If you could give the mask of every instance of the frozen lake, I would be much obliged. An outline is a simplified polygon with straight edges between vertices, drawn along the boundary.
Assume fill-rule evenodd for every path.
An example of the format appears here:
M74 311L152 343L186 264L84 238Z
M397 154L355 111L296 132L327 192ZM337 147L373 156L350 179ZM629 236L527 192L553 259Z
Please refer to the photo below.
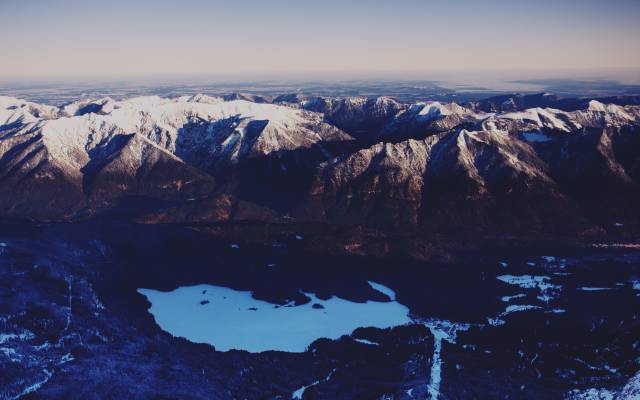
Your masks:
M253 298L252 293L247 291L239 291L220 286L206 285L184 286L168 292L146 289L138 289L152 304L150 311L161 328L176 337L182 337L196 343L209 343L219 351L244 350L251 352L262 352L271 350L291 352L304 352L311 343L320 338L336 339L349 334L359 327L389 328L411 322L408 308L395 300L395 293L390 289L374 282L369 282L371 287L389 297L389 301L383 302L376 301L354 302L334 296L324 300L311 293L303 293L312 300L304 305L296 305L292 302L284 305L274 304Z

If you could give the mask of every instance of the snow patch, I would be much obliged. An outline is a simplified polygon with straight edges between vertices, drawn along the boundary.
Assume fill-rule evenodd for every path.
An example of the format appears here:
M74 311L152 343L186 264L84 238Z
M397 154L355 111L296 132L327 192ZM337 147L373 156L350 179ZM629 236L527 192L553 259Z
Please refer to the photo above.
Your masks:
M364 339L357 338L353 338L354 341L364 344L368 345L379 346L380 344L376 342L371 341Z
M520 121L527 123L532 123L542 128L548 128L566 132L570 132L572 128L566 124L560 116L566 119L570 119L570 115L564 111L548 108L540 108L538 107L516 112L512 112L499 115L499 118Z
M336 369L334 368L324 379L316 381L309 385L301 387L301 388L295 391L292 395L292 399L296 400L300 400L302 399L305 392L308 388L315 386L321 383L329 381L331 378Z
M509 302L514 299L526 297L526 294L515 294L517 295L505 296L501 297L501 300L504 302Z
M570 400L614 400L616 396L616 393L607 389L603 389L589 388L591 389L581 390L575 389L567 393L565 399Z
M588 108L587 108L589 111L604 112L606 111L606 108L604 104L596 100L590 100L588 104Z
M538 289L539 291L538 299L547 303L557 298L562 287L551 283L551 278L547 276L523 275L519 276L509 275L502 275L497 277L497 279L506 283L528 289Z
M494 318L488 317L487 320L490 326L500 326L506 324L506 323L507 322L500 318Z
M17 333L0 333L0 344L4 344L11 341L24 341L29 340L35 338L35 336L32 332L25 330L25 331L15 334Z
M440 398L440 389L442 377L442 342L445 340L450 343L455 344L458 331L469 330L470 324L462 324L444 320L431 319L421 321L430 331L434 338L434 351L430 371L430 381L427 389L431 399L436 400Z
M28 386L19 393L19 394L12 398L9 399L16 400L21 398L27 395L35 392L39 389L45 384L49 381L53 374L49 370L45 369L42 371L43 375L44 375L42 379Z
M596 100L591 100L588 105L587 111L608 114L615 117L629 120L633 119L624 109L624 108L614 104L604 104Z
M368 284L375 290L388 296L391 301L395 301L396 297L396 293L391 289L381 284L371 281L367 281Z
M527 311L541 309L541 307L540 306L530 305L509 305L501 315L506 315L511 314L517 312Z

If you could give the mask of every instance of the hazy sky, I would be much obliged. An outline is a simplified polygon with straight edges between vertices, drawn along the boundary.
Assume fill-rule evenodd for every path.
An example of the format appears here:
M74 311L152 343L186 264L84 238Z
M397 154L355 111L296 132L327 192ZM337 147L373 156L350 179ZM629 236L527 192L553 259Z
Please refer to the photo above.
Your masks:
M100 0L0 0L0 76L83 76L224 74L319 73L457 70L550 70L627 68L640 69L640 0L354 0L174 0Z

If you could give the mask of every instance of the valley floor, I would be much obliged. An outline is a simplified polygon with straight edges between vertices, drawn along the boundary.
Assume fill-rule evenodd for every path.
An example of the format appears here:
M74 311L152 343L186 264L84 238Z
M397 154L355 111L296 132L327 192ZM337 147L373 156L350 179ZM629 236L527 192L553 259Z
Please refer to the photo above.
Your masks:
M504 245L480 248L469 245L466 252L450 248L428 261L387 252L371 258L354 252L323 252L319 235L302 227L268 236L236 235L221 239L211 227L206 230L163 225L135 225L122 223L42 224L6 222L0 224L0 398L58 398L355 399L460 399L479 398L557 399L626 398L638 387L640 321L637 314L640 303L640 251L632 247L559 246L541 242L533 246ZM151 302L137 290L144 287L161 293L195 285L225 288L231 293L250 292L257 305L303 307L311 300L305 293L311 293L325 306L333 295L351 304L390 301L389 292L408 312L409 322L386 328L361 327L338 339L315 339L304 352L216 350L216 343L197 344L163 331L150 311ZM192 307L202 324L224 330L226 325L213 313L202 315L199 311L215 305L194 300ZM261 335L259 326L246 331L246 335Z

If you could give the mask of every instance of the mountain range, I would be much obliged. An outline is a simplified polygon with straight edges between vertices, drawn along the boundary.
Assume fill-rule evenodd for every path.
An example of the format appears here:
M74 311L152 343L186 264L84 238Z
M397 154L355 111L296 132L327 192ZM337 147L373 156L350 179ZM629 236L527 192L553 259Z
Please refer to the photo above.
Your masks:
M0 216L45 221L76 221L91 218L119 218L148 223L220 224L261 223L280 226L311 225L375 230L386 235L414 233L421 236L456 235L479 237L490 235L516 236L637 234L640 218L640 110L637 97L565 99L546 93L534 95L506 95L462 104L431 102L405 103L386 97L310 97L298 94L266 98L238 94L222 98L200 95L173 98L141 97L118 100L111 99L81 100L58 107L7 97L0 98ZM362 247L349 238L343 246Z

